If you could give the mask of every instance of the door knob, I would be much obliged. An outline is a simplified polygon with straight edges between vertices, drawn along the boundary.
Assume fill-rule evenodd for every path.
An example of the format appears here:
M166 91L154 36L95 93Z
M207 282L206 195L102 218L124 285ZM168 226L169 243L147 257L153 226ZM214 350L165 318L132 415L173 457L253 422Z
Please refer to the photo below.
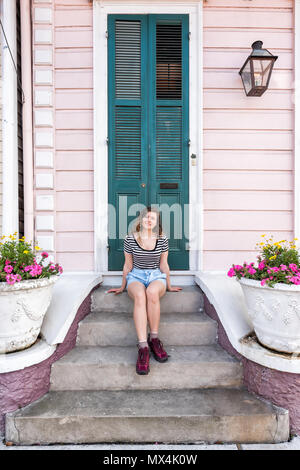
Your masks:
M145 188L146 184L145 183L141 183L141 187Z

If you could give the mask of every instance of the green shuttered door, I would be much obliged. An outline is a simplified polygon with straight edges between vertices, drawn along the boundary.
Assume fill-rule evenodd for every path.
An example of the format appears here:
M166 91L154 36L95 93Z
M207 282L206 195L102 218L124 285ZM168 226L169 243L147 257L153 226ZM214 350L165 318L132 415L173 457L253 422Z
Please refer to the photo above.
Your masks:
M109 210L109 270L121 270L124 262L123 247L123 240L128 230L128 226L144 205L156 204L161 209L163 228L169 238L169 264L171 269L189 269L188 244L188 142L189 138L188 109L188 15L108 15L108 67L109 117L109 207L116 210Z

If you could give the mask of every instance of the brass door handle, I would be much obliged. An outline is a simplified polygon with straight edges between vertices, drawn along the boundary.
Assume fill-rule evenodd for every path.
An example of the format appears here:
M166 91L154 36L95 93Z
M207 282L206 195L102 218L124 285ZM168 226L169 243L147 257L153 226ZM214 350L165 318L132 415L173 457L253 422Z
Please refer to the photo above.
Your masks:
M146 184L145 183L141 183L141 187L145 188L146 186Z

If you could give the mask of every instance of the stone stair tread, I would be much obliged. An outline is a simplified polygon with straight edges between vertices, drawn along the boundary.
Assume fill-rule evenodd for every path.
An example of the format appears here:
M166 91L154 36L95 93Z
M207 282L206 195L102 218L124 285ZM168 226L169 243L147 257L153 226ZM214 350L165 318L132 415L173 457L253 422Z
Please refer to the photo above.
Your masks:
M22 409L7 414L6 439L17 444L84 442L149 442L157 440L159 442L193 442L193 440L233 442L280 442L288 439L288 412L256 398L244 389L214 389L198 390L183 389L179 390L74 391L51 391L35 402Z
M162 313L160 319L160 323L171 323L178 322L183 323L190 322L205 323L216 324L216 322L203 312L184 312L186 313L178 312L170 312L168 313ZM94 311L85 317L81 322L82 324L87 323L106 323L114 321L119 322L128 322L132 317L132 312L116 312Z
M167 291L161 299L161 312L192 312L199 311L203 306L203 295L200 289L197 285L192 286L182 286L182 291L172 292ZM133 300L128 295L126 290L117 295L113 293L107 293L111 286L103 286L93 291L91 311L106 311L121 312L123 311L132 312L133 304Z
M233 414L247 415L255 413L264 414L274 413L274 408L270 403L259 400L244 389L216 389L147 390L87 391L51 391L33 403L15 412L10 413L9 416L22 417L43 417L47 418L69 416L138 416L183 416L187 415L194 416L200 415L229 416Z
M54 369L61 365L70 364L94 365L123 364L135 364L137 359L137 346L76 346L76 347L52 365ZM217 344L212 345L196 346L168 346L167 351L170 356L169 361L163 365L168 365L168 362L189 363L194 364L198 362L223 363L238 363L237 359L231 356L222 348ZM151 362L156 361L150 357Z

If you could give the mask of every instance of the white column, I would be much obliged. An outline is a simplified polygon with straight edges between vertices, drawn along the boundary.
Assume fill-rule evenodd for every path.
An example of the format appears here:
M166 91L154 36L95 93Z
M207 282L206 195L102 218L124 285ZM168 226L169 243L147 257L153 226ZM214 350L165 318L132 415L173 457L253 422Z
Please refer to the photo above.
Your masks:
M13 62L3 34L1 31L2 57L3 96L2 121L3 143L2 153L3 163L3 169L2 173L3 181L3 209L2 222L4 235L8 235L18 231L18 163L17 104L17 77ZM16 2L11 0L3 0L2 5L1 19L4 29L15 63L17 63L16 54L17 45L16 38Z

